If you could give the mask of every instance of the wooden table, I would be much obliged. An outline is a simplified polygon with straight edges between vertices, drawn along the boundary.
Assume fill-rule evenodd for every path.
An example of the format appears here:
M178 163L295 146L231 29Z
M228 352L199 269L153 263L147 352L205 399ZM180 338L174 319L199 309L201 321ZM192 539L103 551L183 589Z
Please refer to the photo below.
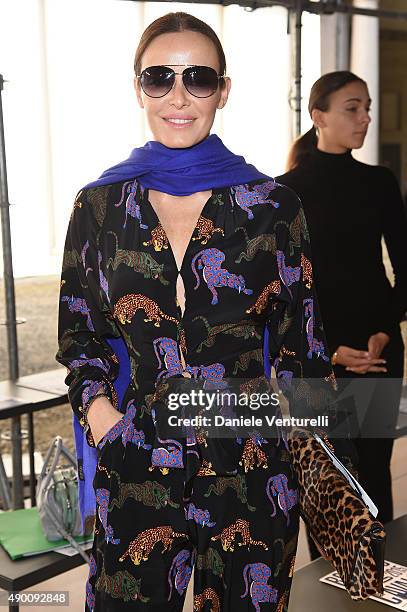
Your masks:
M34 439L33 416L34 412L56 406L67 402L67 388L64 383L66 372L65 368L58 368L53 370L33 375L21 377L16 382L8 380L0 382L0 420L11 419L13 478L13 499L11 500L5 475L3 463L0 455L0 492L5 509L11 507L15 509L23 507L22 447L21 442L20 416L24 414L28 414L28 439L30 463L30 491L31 503L35 506Z
M0 545L0 588L10 592L19 592L58 575L75 568L83 564L84 560L81 555L68 556L57 552L45 553L24 558L13 561ZM19 607L16 603L9 605L9 612L18 612ZM66 590L63 580L61 580L61 591ZM71 608L61 607L60 610L70 610ZM60 609L57 606L53 609ZM90 549L86 552L90 553Z

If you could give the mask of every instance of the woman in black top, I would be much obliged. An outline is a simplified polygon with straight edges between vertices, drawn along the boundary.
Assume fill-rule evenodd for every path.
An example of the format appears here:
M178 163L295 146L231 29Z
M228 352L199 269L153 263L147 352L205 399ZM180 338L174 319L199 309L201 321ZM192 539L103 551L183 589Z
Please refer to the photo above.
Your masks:
M291 187L302 201L310 233L316 286L329 349L337 378L379 378L390 383L374 386L356 445L359 456L359 479L379 508L379 519L384 522L393 519L390 466L394 427L397 421L403 372L404 347L400 331L400 322L407 310L407 222L399 187L391 171L385 167L368 165L353 159L351 150L362 146L370 123L369 111L371 102L366 82L349 72L339 71L322 76L312 87L308 108L315 126L294 144L289 157L287 173L276 178L278 182ZM387 280L382 255L382 236L385 241L394 273L394 286ZM365 388L365 404L368 392Z

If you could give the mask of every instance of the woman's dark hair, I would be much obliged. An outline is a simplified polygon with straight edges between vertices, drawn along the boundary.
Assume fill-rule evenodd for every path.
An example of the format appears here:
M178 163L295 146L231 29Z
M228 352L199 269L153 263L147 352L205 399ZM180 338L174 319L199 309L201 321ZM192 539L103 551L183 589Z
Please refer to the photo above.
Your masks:
M157 37L163 34L187 31L197 32L205 36L211 40L215 46L217 52L219 63L219 74L223 76L226 72L226 60L222 45L218 37L213 29L208 24L192 15L184 12L171 12L161 17L152 22L144 31L142 35L136 51L134 64L135 74L140 74L141 68L141 62L143 54L152 41ZM225 83L224 79L220 79L221 88Z
M324 112L329 111L330 95L348 84L357 81L366 84L365 81L350 71L336 71L322 75L313 85L311 89L308 106L308 110L310 115L314 109L318 109ZM313 151L317 146L317 135L314 125L310 130L301 136L293 143L288 156L286 170L288 171L298 166L301 161Z

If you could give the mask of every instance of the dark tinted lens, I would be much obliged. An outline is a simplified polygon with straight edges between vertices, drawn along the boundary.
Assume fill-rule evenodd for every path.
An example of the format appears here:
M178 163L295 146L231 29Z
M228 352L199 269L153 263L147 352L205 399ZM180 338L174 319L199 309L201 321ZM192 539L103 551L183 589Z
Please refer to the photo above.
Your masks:
M186 88L191 94L197 97L208 97L216 91L218 87L218 76L216 72L213 68L202 66L193 66L185 70L183 74L183 81Z
M175 74L173 70L164 66L152 66L142 71L140 78L140 83L143 90L149 97L161 97L167 94L171 89L174 83Z

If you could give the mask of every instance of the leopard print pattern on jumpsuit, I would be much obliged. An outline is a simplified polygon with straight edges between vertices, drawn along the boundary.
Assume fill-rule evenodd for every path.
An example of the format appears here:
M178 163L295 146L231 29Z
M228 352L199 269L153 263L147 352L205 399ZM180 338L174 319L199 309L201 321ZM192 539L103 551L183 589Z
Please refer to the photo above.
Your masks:
M260 546L266 550L268 550L268 546L264 542L251 539L249 522L240 518L229 526L223 529L220 534L211 537L211 541L221 540L222 547L226 551L234 552L235 537L239 532L242 541L237 544L240 546L247 546L250 550L250 546Z
M274 280L265 287L264 288L255 302L250 308L246 310L246 313L249 314L255 310L257 314L261 314L267 305L270 294L276 294L278 295L281 291L281 285L279 280Z
M151 230L151 241L144 241L143 244L145 246L153 246L154 250L158 252L163 249L169 249L169 242L163 227L160 223L156 227Z
M310 289L312 285L313 279L313 274L312 265L308 258L307 259L303 253L301 256L301 266L303 273L303 278L305 282L307 288Z
M193 612L201 612L205 606L205 602L209 600L211 603L210 612L220 612L220 603L219 598L217 594L211 587L205 589L202 593L194 596Z
M143 309L148 317L143 322L150 322L154 321L154 326L159 327L162 318L178 324L178 320L174 317L170 316L163 312L155 301L142 294L127 294L119 299L115 305L113 316L119 320L122 325L126 323L131 323L133 317L138 309Z
M245 443L241 458L239 464L243 466L246 473L250 470L253 470L255 466L260 467L267 470L267 457L263 450L254 442L252 438L248 438ZM256 458L257 460L257 466L256 465Z
M219 232L223 236L225 231L221 228L215 227L212 220L206 218L202 216L200 216L196 225L196 231L198 231L198 236L192 238L193 241L200 240L202 245L206 244L215 232Z
M175 538L188 538L187 534L175 532L171 526L159 526L159 527L148 529L142 532L133 540L131 542L124 554L119 558L119 562L123 562L129 555L134 565L139 565L143 561L147 561L150 554L156 544L162 541L163 547L163 552L170 549Z

